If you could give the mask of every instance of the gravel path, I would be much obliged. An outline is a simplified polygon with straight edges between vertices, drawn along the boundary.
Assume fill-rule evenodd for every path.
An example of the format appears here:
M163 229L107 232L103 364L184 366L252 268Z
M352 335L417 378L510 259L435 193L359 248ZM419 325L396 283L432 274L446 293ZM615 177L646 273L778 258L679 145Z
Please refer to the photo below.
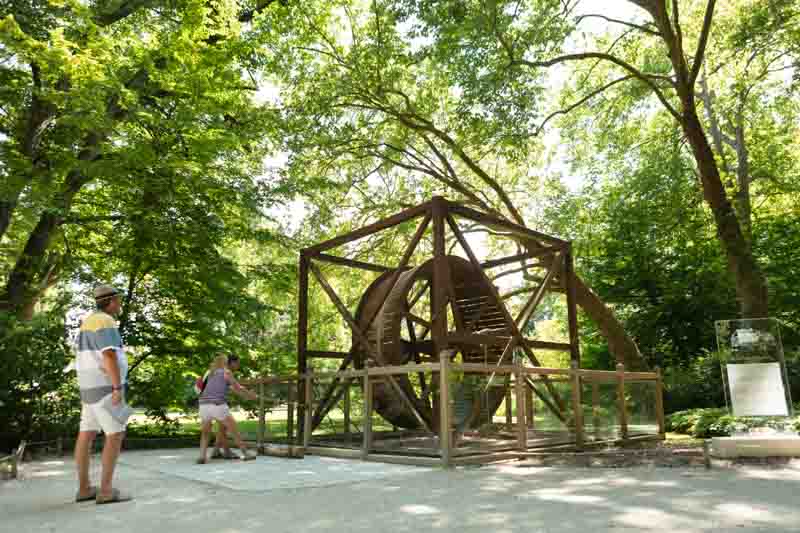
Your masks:
M612 468L534 467L521 463L449 471L309 457L302 461L262 457L252 462L214 462L206 466L192 465L195 450L126 452L118 471L119 485L137 496L134 502L109 506L70 503L76 489L72 461L44 461L25 465L23 480L0 483L0 532L32 532L83 533L92 531L194 533L261 533L333 531L374 533L436 531L451 532L569 532L594 533L612 531L690 532L709 531L800 531L800 468L772 468L761 466L705 470L696 468Z

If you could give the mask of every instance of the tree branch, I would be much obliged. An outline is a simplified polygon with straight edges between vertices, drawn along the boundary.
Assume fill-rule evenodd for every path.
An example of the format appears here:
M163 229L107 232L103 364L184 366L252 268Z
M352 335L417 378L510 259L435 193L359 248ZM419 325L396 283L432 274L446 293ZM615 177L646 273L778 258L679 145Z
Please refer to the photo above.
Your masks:
M609 22L619 24L642 31L649 34L660 37L661 33L653 29L626 21L611 18L597 14L588 14L577 17L576 21L576 25L588 18L599 18Z
M676 119L680 120L680 115L676 109L667 101L666 97L659 87L655 84L654 79L660 79L667 80L672 84L672 79L666 76L643 73L625 61L618 58L612 55L599 52L584 52L582 53L568 54L560 56L544 61L534 61L520 60L512 61L512 65L514 64L526 66L531 68L544 67L550 67L555 65L572 61L579 61L593 58L608 61L617 65L626 70L636 78L648 85L654 92L664 106Z
M709 0L706 8L703 25L694 57L692 68L689 79L689 84L690 88L693 87L699 74L700 68L703 62L704 55L712 23L715 4L717 0Z

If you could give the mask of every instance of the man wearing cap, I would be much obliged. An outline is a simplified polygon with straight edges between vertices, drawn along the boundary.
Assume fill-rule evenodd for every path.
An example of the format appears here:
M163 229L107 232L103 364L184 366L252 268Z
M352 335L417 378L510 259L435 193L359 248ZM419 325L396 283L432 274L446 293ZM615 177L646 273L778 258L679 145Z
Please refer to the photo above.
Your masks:
M122 340L114 318L121 310L120 291L108 285L101 285L95 289L94 294L97 308L82 321L77 342L77 354L75 365L77 372L82 408L79 434L76 441L75 456L79 479L79 490L76 496L76 502L96 500L97 504L113 503L130 500L130 496L124 496L112 486L113 473L121 448L130 411L125 402L124 396L128 365L122 344ZM98 431L104 431L105 442L102 454L102 477L99 490L90 484L89 473L89 454Z

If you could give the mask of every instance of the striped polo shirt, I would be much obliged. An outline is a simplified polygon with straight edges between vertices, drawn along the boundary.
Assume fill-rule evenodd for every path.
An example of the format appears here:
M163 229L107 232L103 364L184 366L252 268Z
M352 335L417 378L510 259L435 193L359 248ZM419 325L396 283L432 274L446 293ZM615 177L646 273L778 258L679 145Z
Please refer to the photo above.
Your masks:
M115 321L111 316L104 312L98 310L90 314L83 319L76 344L77 354L75 364L80 392L81 402L92 404L100 401L112 392L112 383L103 366L103 351L110 349L115 349L120 373L120 383L125 384L127 380L128 361L125 355L121 337Z

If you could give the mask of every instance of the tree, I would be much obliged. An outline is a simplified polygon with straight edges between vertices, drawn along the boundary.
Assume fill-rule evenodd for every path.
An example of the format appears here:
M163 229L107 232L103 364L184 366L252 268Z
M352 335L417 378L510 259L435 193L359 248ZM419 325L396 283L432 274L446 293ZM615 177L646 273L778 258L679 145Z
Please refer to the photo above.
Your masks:
M363 196L369 204L382 200L395 206L415 202L434 191L446 191L460 200L524 225L523 209L530 200L526 190L534 179L528 175L526 158L537 149L536 143L520 137L517 132L508 133L526 104L534 105L542 89L511 81L497 91L513 95L517 104L496 107L497 116L483 111L453 89L454 79L442 71L435 55L414 50L402 33L402 19L389 3L374 2L367 8L340 1L330 12L308 4L297 10L291 30L272 43L272 55L279 63L273 70L280 75L286 136L285 149L291 154L286 177L293 182L303 179L342 184L347 191L365 189ZM580 306L597 322L619 359L634 368L643 365L639 351L612 313L587 286L579 282L577 299ZM536 247L540 244L521 240L520 247ZM370 180L383 185L371 188Z
M144 174L152 176L150 196L161 199L180 184L203 184L203 174L248 167L255 171L268 146L269 110L253 104L251 96L258 88L250 76L259 62L260 26L253 21L276 2L210 4L199 0L182 2L134 1L113 4L69 2L56 6L36 0L4 6L0 30L3 86L0 125L4 183L0 193L0 238L11 240L8 264L0 297L1 308L24 316L62 269L65 227L71 224L119 218L118 196L103 206L92 201L98 190L123 183L135 192Z
M568 106L543 117L543 123L587 103L597 96L629 82L639 84L675 121L688 141L702 187L703 197L713 214L718 237L725 251L729 271L736 283L742 316L765 316L768 312L767 281L754 255L740 217L729 198L712 148L706 137L699 110L701 100L696 89L714 26L716 0L703 2L701 24L687 31L681 9L697 7L696 3L660 0L629 0L648 14L645 22L616 20L594 13L571 17L577 3L540 0L528 2L408 2L407 15L413 14L419 21L418 31L433 41L433 48L455 78L468 87L477 87L504 76L518 83L534 85L542 82L542 69L574 63L584 63L589 73L599 65L608 65L623 75L591 88ZM574 36L582 21L598 18L623 27L626 31L605 50L565 53L562 44L567 37ZM778 28L790 23L796 28L796 6L793 2L774 1L764 10L774 15L771 19ZM458 48L451 46L457 41L462 45ZM530 133L538 133L542 124Z

